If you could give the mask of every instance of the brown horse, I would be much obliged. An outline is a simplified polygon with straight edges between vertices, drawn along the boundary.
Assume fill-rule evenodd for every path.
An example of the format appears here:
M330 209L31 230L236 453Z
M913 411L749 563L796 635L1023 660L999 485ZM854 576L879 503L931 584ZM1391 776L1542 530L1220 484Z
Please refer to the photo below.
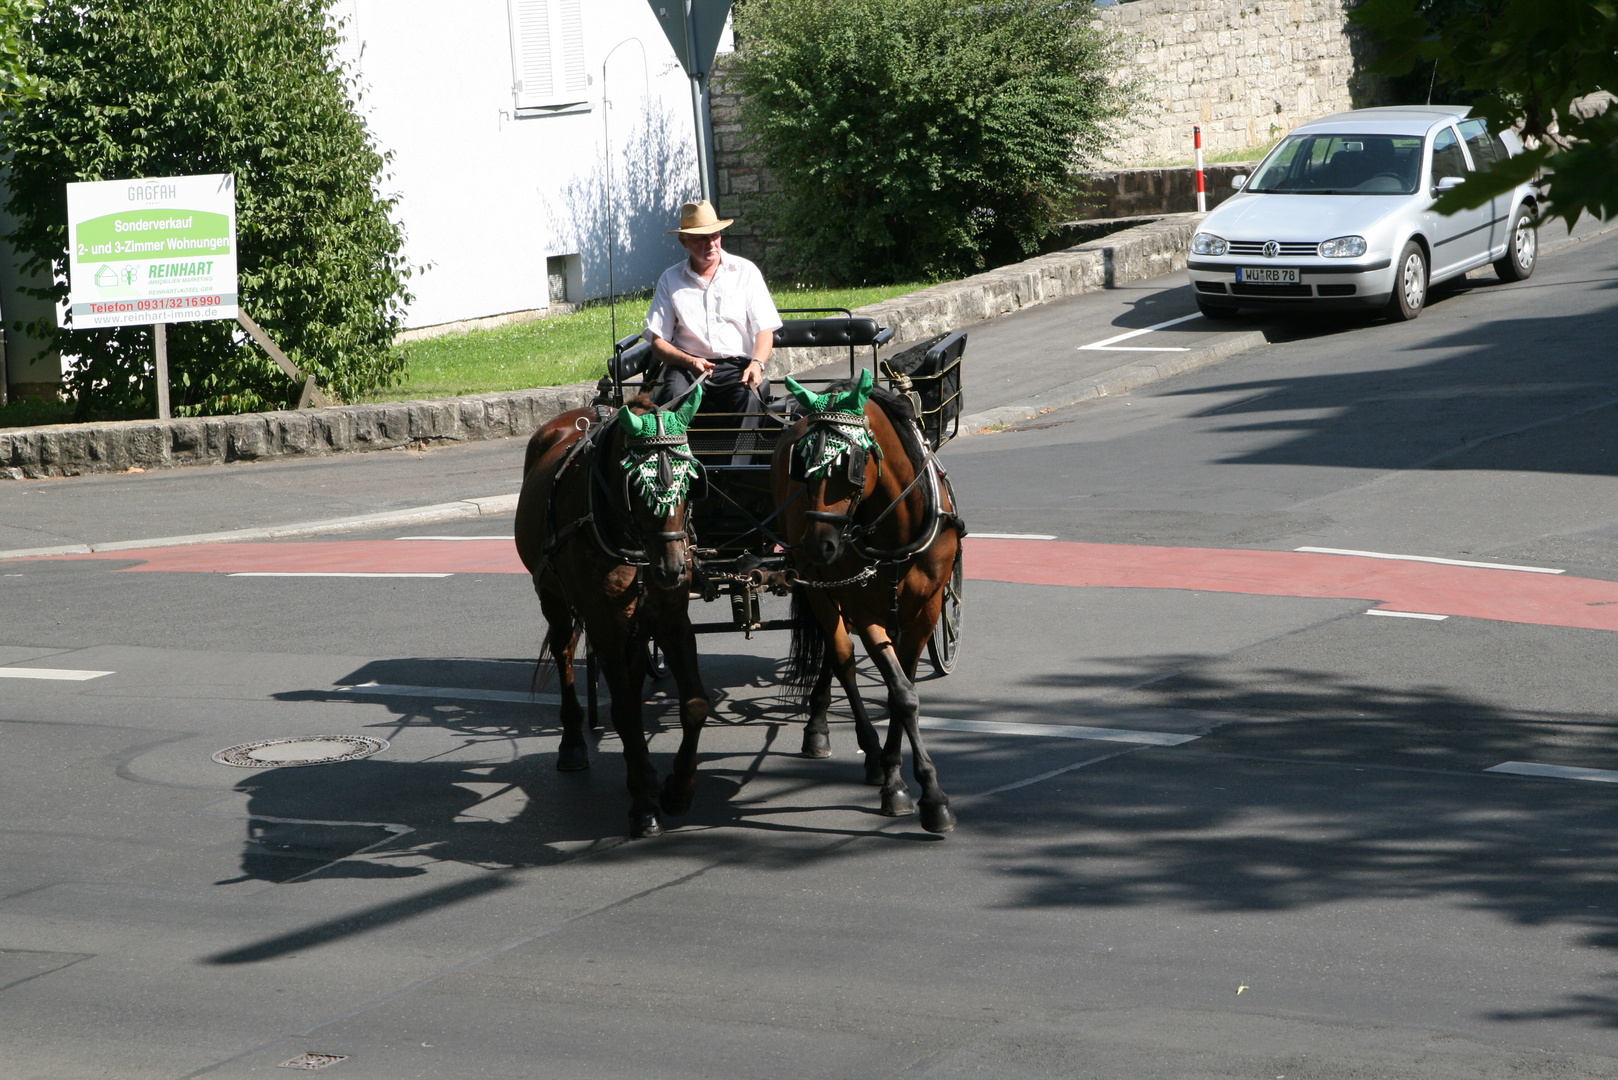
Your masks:
M656 836L663 831L658 811L676 817L688 811L694 795L697 747L710 704L698 668L695 640L687 613L691 542L687 528L687 499L698 469L683 435L701 398L700 386L678 411L661 410L643 394L616 412L586 408L566 412L538 430L529 443L515 525L516 547L532 578L548 627L547 640L561 683L563 733L557 763L559 771L589 769L583 713L576 694L573 658L582 624L610 688L612 718L626 761L631 838ZM670 776L660 792L644 734L642 713L648 637L662 650L677 683L683 736Z
M964 528L938 464L916 426L908 399L874 387L868 370L858 382L835 383L827 394L813 395L788 378L787 385L808 413L784 432L772 459L772 486L791 560L802 583L795 589L792 679L803 691L810 715L803 739L806 756L829 757L830 680L835 675L849 697L869 784L881 784L882 814L901 817L916 810L901 774L903 739L910 741L923 829L940 834L955 828L956 820L919 733L919 698L914 685L920 655L938 620ZM890 723L885 744L880 743L858 694L851 630L860 637L887 685Z

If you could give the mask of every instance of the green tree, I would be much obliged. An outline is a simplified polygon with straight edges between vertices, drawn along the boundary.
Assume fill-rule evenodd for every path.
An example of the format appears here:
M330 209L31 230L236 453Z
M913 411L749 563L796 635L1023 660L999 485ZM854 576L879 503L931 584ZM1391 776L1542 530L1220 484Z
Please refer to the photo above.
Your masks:
M34 265L66 281L66 182L231 172L236 176L239 289L243 308L275 337L293 361L343 398L396 382L405 362L394 346L409 270L400 257L403 233L390 217L395 201L377 193L386 161L352 107L353 86L337 58L338 35L327 21L326 0L43 0L23 52L41 96L16 102L5 133L12 160L10 210L20 222L11 238ZM295 401L299 389L228 321L180 323L168 328L172 399L180 416L282 408ZM35 326L75 362L66 376L81 416L149 414L154 395L149 326L78 330ZM67 296L65 283L50 292L57 301Z
M736 13L736 33L743 46L732 62L743 100L743 125L782 188L766 210L789 268L830 282L899 280L970 272L1033 252L1053 221L1055 210L1082 190L1078 168L1099 157L1111 121L1121 116L1133 86L1119 38L1096 24L1090 3L1071 0L751 0Z
M1550 174L1547 214L1573 223L1583 211L1604 219L1618 212L1618 108L1598 111L1579 100L1597 91L1618 89L1618 7L1609 0L1366 0L1350 17L1370 29L1383 45L1375 69L1395 78L1431 69L1433 79L1458 87L1496 132L1520 122L1522 134L1539 143L1534 149L1468 181L1439 200L1437 207L1443 213L1479 205L1544 170Z
M0 0L0 113L8 109L19 99L39 96L37 79L28 73L24 58L24 51L31 21L39 9L42 0Z

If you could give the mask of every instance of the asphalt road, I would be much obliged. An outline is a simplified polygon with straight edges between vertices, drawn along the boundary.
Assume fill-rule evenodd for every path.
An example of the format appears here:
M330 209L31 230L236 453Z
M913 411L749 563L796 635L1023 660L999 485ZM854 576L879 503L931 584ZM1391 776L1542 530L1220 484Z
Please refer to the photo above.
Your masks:
M1269 346L1130 395L1049 413L1020 430L960 440L944 454L974 530L1056 537L970 541L966 649L956 674L920 684L930 740L962 826L944 840L876 815L846 724L835 726L833 760L802 760L792 710L775 693L782 636L704 638L704 672L717 701L692 814L658 841L627 843L616 740L601 738L590 774L556 775L554 705L529 700L538 608L499 539L399 540L399 536L501 537L509 520L489 519L266 545L0 564L0 668L107 673L88 678L0 678L0 1078L262 1077L302 1052L346 1055L328 1074L347 1077L914 1077L1257 1078L1615 1076L1618 790L1611 680L1618 636L1605 622L1618 577L1616 241L1597 240L1548 256L1530 282L1503 287L1483 276L1440 297L1415 324L1273 321ZM512 491L513 445L5 487L5 546L203 531ZM995 378L1038 355L1042 379L1080 344L1155 323L1054 305L977 329L967 363ZM372 734L392 747L364 761L300 769L234 770L209 756L236 742L319 733ZM275 567L402 567L444 566L451 577L231 577ZM654 752L666 766L678 724L653 686ZM1478 566L1295 552L1302 546L1404 555ZM1550 775L1489 771L1513 761Z

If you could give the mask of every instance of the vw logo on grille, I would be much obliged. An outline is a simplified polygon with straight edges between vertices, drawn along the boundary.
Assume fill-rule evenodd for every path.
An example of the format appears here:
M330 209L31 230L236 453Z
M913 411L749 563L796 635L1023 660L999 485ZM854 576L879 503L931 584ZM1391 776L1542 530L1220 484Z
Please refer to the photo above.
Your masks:
M1267 258L1276 258L1280 252L1280 244L1272 240L1264 243L1262 250L1262 255Z

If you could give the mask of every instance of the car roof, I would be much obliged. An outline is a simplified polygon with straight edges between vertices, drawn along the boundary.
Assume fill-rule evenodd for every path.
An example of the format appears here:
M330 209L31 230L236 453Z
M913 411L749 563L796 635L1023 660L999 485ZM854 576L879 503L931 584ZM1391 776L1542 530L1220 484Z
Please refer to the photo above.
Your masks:
M1466 117L1471 110L1466 106L1427 105L1423 106L1401 106L1370 108L1338 113L1302 124L1294 131L1362 132L1366 133L1422 135L1445 123Z

